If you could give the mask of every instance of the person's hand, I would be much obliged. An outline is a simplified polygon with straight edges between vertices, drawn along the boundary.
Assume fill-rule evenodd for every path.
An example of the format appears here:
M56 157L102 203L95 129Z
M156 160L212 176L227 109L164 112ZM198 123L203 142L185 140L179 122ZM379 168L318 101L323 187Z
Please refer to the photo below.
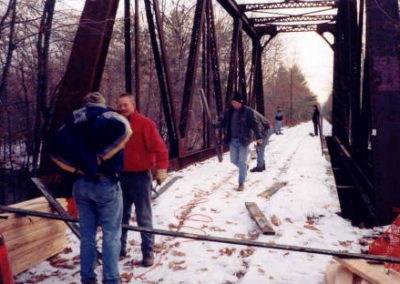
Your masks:
M167 169L158 169L156 175L157 184L159 185L161 184L166 180L167 176Z
M263 140L262 139L258 139L257 141L256 139L256 145L259 146L263 143Z

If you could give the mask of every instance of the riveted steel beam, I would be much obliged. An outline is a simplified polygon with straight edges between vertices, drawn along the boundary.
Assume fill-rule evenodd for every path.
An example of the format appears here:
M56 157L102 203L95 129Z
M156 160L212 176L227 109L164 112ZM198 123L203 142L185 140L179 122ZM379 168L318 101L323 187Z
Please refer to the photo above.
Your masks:
M261 27L256 28L259 34L262 35L268 34L272 35L277 33L290 32L313 32L330 31L330 32L334 30L334 24L327 24L323 23L325 24L307 24L285 25L269 25Z
M204 24L205 18L206 4L207 0L198 0L196 5L195 16L193 23L192 34L189 54L186 75L183 95L182 102L180 118L180 122L179 126L181 138L185 138L189 128L190 124L190 112L192 105L193 97L195 90L195 81L197 68L199 60L199 54L201 38L202 29Z
M158 9L158 0L153 0L154 15L152 10L150 0L144 0L149 29L151 42L153 51L161 96L168 131L170 152L169 154L171 158L178 157L179 147L178 129L176 125L176 120L173 101L173 93L172 86L170 82L169 66L165 49L164 38L164 34L161 26L160 13ZM156 30L159 34L157 39ZM156 25L154 22L154 16L156 21Z
M240 19L242 23L243 27L241 28L252 38L256 38L258 37L257 32L254 27L250 23L248 18L239 7L240 5L237 4L235 0L217 0L218 3L235 19Z
M249 19L252 24L257 27L263 26L264 24L279 23L303 22L310 22L331 21L335 21L336 19L336 15L316 15L302 16L294 15L292 16L268 17L251 18Z
M276 3L262 3L244 4L238 5L241 11L245 12L250 11L262 10L273 9L283 9L288 8L292 9L297 8L316 8L327 7L336 8L338 4L339 1L334 0L324 1L300 1L290 0L288 1Z
M400 61L399 5L397 0L381 0L379 1L366 1L366 40L367 52L366 63L370 77L367 83L370 99L372 129L370 133L371 139L375 207L379 220L383 224L389 224L396 216L394 209L399 207L400 201L400 181L398 168L400 159Z
M79 24L68 63L67 68L59 89L56 95L57 98L55 106L54 113L50 126L50 131L54 131L60 127L64 122L68 114L73 110L81 106L81 99L89 92L99 90L101 80L112 32L119 0L104 0L102 1L86 1Z

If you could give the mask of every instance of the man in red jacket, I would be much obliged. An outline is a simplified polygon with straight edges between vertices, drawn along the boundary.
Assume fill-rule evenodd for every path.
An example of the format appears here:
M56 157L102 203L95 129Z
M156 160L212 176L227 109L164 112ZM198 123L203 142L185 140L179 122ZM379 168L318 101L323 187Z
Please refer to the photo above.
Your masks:
M157 169L156 179L159 185L167 178L168 156L168 150L160 135L154 122L150 119L142 115L136 110L135 98L132 94L124 93L119 96L119 112L129 120L133 134L125 146L124 155L124 172L121 178L121 184L123 195L123 215L122 224L129 224L132 204L134 203L137 223L140 226L152 228L151 191L152 186L151 181L152 181L150 169L155 166ZM144 267L152 266L154 262L154 235L149 233L141 233L141 237L142 241L141 246L143 257L142 263ZM127 230L122 230L121 243L121 257L126 256Z

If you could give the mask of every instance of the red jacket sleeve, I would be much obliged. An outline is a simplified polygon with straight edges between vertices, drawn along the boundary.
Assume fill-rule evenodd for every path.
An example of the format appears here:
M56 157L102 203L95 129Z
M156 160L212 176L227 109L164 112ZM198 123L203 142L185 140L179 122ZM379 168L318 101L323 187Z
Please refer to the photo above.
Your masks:
M166 146L158 131L156 126L154 122L149 120L148 126L146 127L144 131L145 145L148 151L154 155L154 162L157 169L168 169L168 151Z

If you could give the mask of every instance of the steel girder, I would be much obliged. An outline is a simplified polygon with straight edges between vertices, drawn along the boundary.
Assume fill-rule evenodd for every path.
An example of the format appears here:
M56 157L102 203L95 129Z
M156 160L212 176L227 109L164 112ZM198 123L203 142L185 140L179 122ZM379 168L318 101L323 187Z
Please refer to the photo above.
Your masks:
M222 103L222 98L221 83L219 66L218 49L218 45L215 32L215 27L214 12L213 8L212 1L208 1L207 6L206 21L207 19L207 30L209 43L208 46L210 50L208 52L211 58L211 67L213 75L214 83L214 92L216 108L216 111L218 115L222 113L223 108Z
M165 118L168 130L169 144L170 151L169 155L173 158L179 156L179 137L174 107L173 98L174 91L170 81L170 71L167 56L165 49L164 38L160 17L160 13L158 9L158 0L153 0L154 15L156 20L157 26L155 26L151 4L149 0L144 0L149 29L151 42L154 56L162 102L164 111ZM158 41L157 38L156 29L158 33Z
M239 9L244 12L251 11L261 10L274 9L278 9L291 8L289 9L298 8L314 8L329 7L333 8L337 7L337 5L339 1L335 0L319 1L305 1L287 0L289 1L274 3L263 3L243 4L239 5Z
M243 12L238 5L235 0L217 0L217 2L233 17L231 18L237 19L241 21L243 26L243 30L252 38L258 38L258 36L257 32L251 24L248 18Z
M193 97L195 89L195 82L197 66L198 66L200 45L201 38L201 34L205 19L206 4L207 0L198 0L196 6L195 13L195 17L193 23L192 34L190 48L185 81L182 103L180 118L180 122L179 126L181 138L185 138L189 128L190 122L190 112L192 105ZM182 146L179 151L186 151Z
M254 76L254 91L253 95L255 96L255 100L256 104L255 107L258 112L262 114L265 114L264 98L264 94L263 90L264 88L263 83L262 60L262 56L263 48L260 43L259 39L254 39L253 42L253 52ZM271 36L270 40L274 37L272 36Z
M400 159L400 57L400 33L399 6L397 0L382 0L380 1L366 1L366 38L367 49L366 62L370 79L367 84L371 107L372 129L370 133L371 137L374 192L374 201L379 221L384 224L391 222L396 216L394 209L399 207L400 201L400 181L398 168Z
M139 0L135 0L135 4L134 25L134 40L135 62L135 86L136 102L140 109L141 86L141 75L140 77L141 72L140 55L141 57L140 38L140 16L139 18L140 11Z
M225 101L225 106L226 110L230 106L231 102L232 94L235 90L235 83L237 80L237 72L238 46L240 35L240 31L242 27L242 23L239 19L234 19L234 28L232 34L231 51L230 55L229 72L226 92Z
M270 25L261 27L257 27L256 29L259 35L266 35L264 34L274 35L278 33L287 32L319 32L317 33L329 32L333 33L333 32L335 28L335 24L331 24L323 23L321 24L307 24L285 25Z
M180 122L180 141L179 160L185 159L190 160L195 157L201 157L201 151L196 151L195 156L193 151L189 151L186 145L190 136L188 135L191 127L191 118L193 99L196 93L196 79L197 69L200 58L200 49L203 48L202 56L203 58L202 62L203 64L202 68L203 80L202 85L209 103L211 102L211 97L215 97L215 108L217 116L223 111L221 91L221 83L219 67L218 50L217 41L215 31L214 14L211 0L198 0L196 6L194 20L186 74L184 90L182 100ZM212 144L210 139L211 129L208 123L203 116L203 142L204 159L208 155L209 151L208 147Z
M56 100L53 115L50 123L49 132L54 132L64 123L69 113L82 106L81 100L87 93L99 90L100 85L113 28L119 0L105 0L103 1L86 1L80 20L72 48L66 71L56 94ZM39 173L42 179L51 189L56 196L70 196L73 182L75 181L75 177L71 174L65 174L61 175L54 163L52 163L47 155L42 155ZM46 153L47 144L45 143L43 152Z
M261 27L267 24L276 23L283 23L304 22L314 22L329 21L331 22L336 20L336 15L311 15L305 16L291 15L291 16L269 17L265 17L251 18L249 19L252 24L256 27Z
M124 33L125 55L125 91L129 93L132 93L132 57L131 52L132 54L131 45L131 25L130 4L130 0L124 0ZM137 103L138 108L140 109L140 102L139 104ZM137 95L136 98L138 99Z
M110 41L119 0L106 0L102 1L86 1L79 24L65 74L61 83L59 90L56 95L57 99L55 105L54 114L50 126L50 131L54 131L60 127L64 122L68 114L73 110L81 106L81 100L88 92L97 91L99 88Z

